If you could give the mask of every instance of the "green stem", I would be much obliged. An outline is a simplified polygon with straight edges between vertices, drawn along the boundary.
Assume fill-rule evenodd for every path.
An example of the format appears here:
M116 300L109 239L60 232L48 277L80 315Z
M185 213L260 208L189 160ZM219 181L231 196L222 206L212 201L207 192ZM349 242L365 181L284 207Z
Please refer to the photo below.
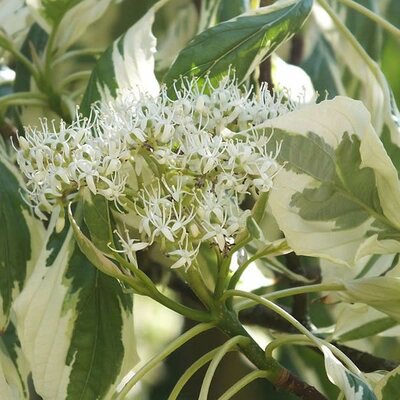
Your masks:
M210 310L212 310L214 306L214 301L212 295L210 291L205 284L201 276L199 267L194 265L182 274L183 278L187 281L191 289L204 305Z
M217 280L214 292L214 296L216 299L220 298L225 289L228 282L228 280L229 270L232 258L232 252L229 256L225 257L222 258L222 262L220 264L219 263Z
M326 291L342 291L347 290L343 284L325 284L317 284L301 286L296 287L282 290L266 294L267 295L257 296L269 300L276 300L280 298L292 296L300 294L311 293ZM251 301L244 301L238 304L235 308L238 312L239 311L252 307L256 301L249 300ZM228 297L236 296L235 290L229 290L224 293L223 299L230 298Z
M366 7L352 0L338 0L343 4L350 8L351 8L367 17L372 20L384 29L393 35L398 39L400 39L400 30L392 24L383 18Z
M135 373L128 381L121 390L118 391L114 394L113 399L118 400L124 400L130 391L134 386L137 383L150 371L157 366L167 357L173 352L194 337L205 331L210 329L214 327L214 325L210 323L203 323L197 325L183 334L168 345L161 353L154 357Z
M287 344L304 345L308 346L313 344L314 346L314 343L310 342L310 340L303 335L301 334L293 334L287 336L285 335L281 337L276 338L267 345L265 349L265 353L267 357L272 357L273 355L274 350L275 350L281 346Z
M225 290L228 286L230 281L229 276L229 270L233 254L241 249L245 246L251 241L251 237L246 233L244 237L239 239L239 241L234 245L230 251L229 256L222 258L222 262L218 270L218 275L216 285L214 292L214 298L219 299L223 294Z
M266 357L271 357L274 350L282 345L286 344L290 344L312 346L320 348L316 343L312 341L304 335L298 334L295 334L286 336L283 337L279 337L268 344L265 350ZM339 349L330 343L323 340L319 339L323 345L329 348L335 356L343 362L353 372L358 375L360 374L358 367L352 362L348 356Z
M319 348L323 345L329 347L333 346L327 342L315 336L306 328L291 315L279 306L272 302L255 294L237 290L231 290L231 295L243 297L251 299L260 304L274 311L275 312L287 321ZM338 349L335 349L335 351L345 362L355 373L359 375L360 373L358 369L352 361L342 352Z
M123 257L116 253L115 256L117 261L126 268L129 269L142 284L147 290L147 295L156 301L168 308L192 320L202 322L209 322L213 319L210 313L206 311L198 310L188 307L173 300L161 293L154 284L152 280L142 271L138 268L134 266L127 261Z
M54 43L57 33L59 25L56 25L52 30L50 34L48 39L44 57L44 67L45 75L51 83L52 80L51 78L52 76L52 63L53 51Z
M39 73L32 62L14 46L14 44L7 36L0 32L0 46L7 50L8 51L22 64L27 68L37 83L39 80Z
M337 27L344 37L348 40L351 45L360 56L369 68L381 86L384 91L385 89L385 82L383 81L383 77L377 64L373 61L365 50L352 33L336 14L329 5L326 0L317 0L318 2L331 18Z
M250 340L239 343L238 346L243 354L259 369L265 371L265 377L274 385L280 389L286 390L296 395L300 398L306 400L326 400L326 397L324 396L313 387L302 381L292 374L275 360L269 357L265 357L264 351L260 347L251 337L244 328L238 319L237 315L222 304L218 316L218 328L222 330L228 337L244 336Z
M223 357L234 347L239 344L244 344L245 340L247 342L251 339L243 336L235 336L227 341L221 346L220 346L207 371L202 384L199 397L199 400L207 400L208 394L212 379L219 364Z
M70 75L66 78L60 83L60 87L63 88L69 84L75 81L88 79L90 76L92 72L93 71L87 70L83 71L81 71L74 73Z
M270 309L279 315L287 321L312 341L319 344L319 339L315 337L312 333L299 322L290 314L279 306L271 301L264 298L255 294L238 290L231 290L226 292L230 296L235 296L247 298ZM297 289L296 287L292 289Z
M257 370L251 372L242 378L238 381L232 386L221 396L220 396L218 400L228 400L230 399L238 392L243 388L255 380L261 378L265 378L267 377L265 371Z
M176 400L179 394L185 385L194 374L207 363L212 360L217 352L218 352L219 348L217 348L212 350L204 355L191 365L179 379L176 384L169 396L167 400Z
M5 108L12 105L27 105L46 106L48 105L47 101L47 97L43 95L38 93L38 94L30 92L20 92L2 96L0 99L0 108Z
M72 58L83 56L95 56L99 55L104 52L104 49L96 48L86 48L82 49L69 51L54 59L52 65L53 67L58 64L66 61Z

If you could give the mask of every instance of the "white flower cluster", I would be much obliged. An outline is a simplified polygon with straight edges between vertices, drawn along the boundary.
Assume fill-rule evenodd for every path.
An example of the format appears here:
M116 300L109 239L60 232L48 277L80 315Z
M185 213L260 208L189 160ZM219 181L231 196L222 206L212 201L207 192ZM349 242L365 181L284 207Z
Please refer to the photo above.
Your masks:
M232 79L224 78L216 88L208 81L200 87L196 80L186 82L182 89L176 92L177 99L171 101L164 87L158 97L143 96L138 100L129 91L122 94L114 103L98 105L93 112L95 118L75 122L72 126L62 125L59 133L43 124L40 130L28 130L25 138L20 137L19 166L28 179L27 188L30 201L41 216L58 202L72 201L82 187L87 186L93 193L102 195L129 213L133 213L139 221L136 227L138 239L132 239L126 231L118 235L122 250L132 263L136 261L135 252L155 243L160 244L176 261L173 267L189 267L196 258L201 243L213 241L222 252L233 243L238 232L245 228L250 211L243 209L242 204L246 196L270 190L274 176L280 169L275 159L279 149L262 130L257 130L257 126L270 119L291 111L293 106L285 100L283 94L272 96L265 87L256 95L243 91Z
M27 129L25 137L19 137L20 148L17 154L17 161L21 170L27 179L26 189L28 196L28 201L34 208L37 215L42 218L46 218L44 212L50 212L58 202L72 201L77 195L80 187L88 187L93 194L100 194L109 200L117 201L123 193L126 177L122 173L122 163L130 158L130 153L127 147L117 138L101 133L89 119L79 119L69 127L62 123L58 132L53 124L49 127L46 121L42 121L41 129Z

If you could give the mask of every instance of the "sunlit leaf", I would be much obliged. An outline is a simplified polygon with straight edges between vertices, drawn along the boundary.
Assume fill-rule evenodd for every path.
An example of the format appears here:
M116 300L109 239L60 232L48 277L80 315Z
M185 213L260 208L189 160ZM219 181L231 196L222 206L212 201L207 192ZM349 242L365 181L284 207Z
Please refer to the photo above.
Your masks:
M128 88L131 90L130 94L135 93L138 95L143 92L152 95L157 95L159 90L159 85L154 73L154 69L155 61L154 56L156 44L156 40L152 33L152 26L155 18L156 4L138 21L124 34L113 43L99 59L93 71L81 105L81 110L84 114L88 114L90 109L91 104L101 99L103 101L109 101L117 96L117 91Z
M61 234L51 233L55 222L54 217L49 226L48 236L32 275L25 288L14 303L18 335L27 358L31 366L34 386L39 395L46 399L92 399L97 398L108 399L121 378L137 363L132 316L132 297L126 294L116 280L105 275L91 265L74 243L72 229L67 226Z
M397 172L369 121L369 114L361 103L350 99L337 97L333 100L324 101L317 105L306 106L296 111L269 121L264 125L273 129L273 138L270 142L272 147L281 142L281 150L277 160L285 167L276 177L275 187L270 196L270 203L273 214L288 240L289 245L299 254L329 258L333 261L351 264L367 254L388 254L397 252L400 248L400 219L399 206L400 184L397 176Z
M255 67L281 44L293 35L302 25L307 18L313 2L309 0L304 0L294 1L279 1L268 7L263 7L241 15L228 21L219 24L202 32L191 41L180 53L178 57L166 75L165 82L170 88L175 81L181 77L204 77L208 75L212 82L217 81L233 67L238 80L242 81L253 71Z

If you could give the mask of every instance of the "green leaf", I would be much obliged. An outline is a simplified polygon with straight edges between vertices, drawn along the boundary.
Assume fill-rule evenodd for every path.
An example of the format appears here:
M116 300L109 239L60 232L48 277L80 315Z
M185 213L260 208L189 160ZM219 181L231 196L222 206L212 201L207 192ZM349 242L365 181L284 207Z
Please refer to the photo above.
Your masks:
M124 280L125 276L121 271L116 264L115 264L105 256L103 252L98 249L82 232L80 228L74 218L70 209L68 215L74 234L75 238L80 249L94 266L104 273L112 277L117 278Z
M347 22L354 33L353 39L358 43L359 38L366 50L365 54L350 40L348 35L343 33L334 25L324 23L324 18L317 18L317 31L311 31L313 35L323 35L328 42L333 52L336 70L341 72L335 75L336 86L340 89L339 94L362 100L370 112L372 124L380 137L386 126L389 130L392 142L400 147L400 115L385 77L382 72L379 65L375 60L380 53L381 39L379 32L376 28L374 23L359 15L356 17L350 12ZM376 9L377 1L369 0L361 2L368 7ZM346 23L346 13L339 14ZM373 35L373 41L368 40L367 35Z
M0 245L0 332L5 330L9 322L12 302L22 289L31 267L31 262L34 262L37 255L37 243L43 236L43 229L41 223L31 216L28 208L21 195L20 177L18 171L7 161L5 151L3 154L0 147L0 155L2 159L0 162L0 236L2 239Z
M377 400L397 400L399 396L400 378L400 366L385 375L385 376L382 380L378 382L375 388L375 392L377 396Z
M381 55L381 51L383 39L382 30L379 25L356 10L343 6L343 11L345 11L345 20L346 24L351 31L370 56L375 60L379 61ZM378 2L375 0L353 0L356 2L378 14L380 13Z
M43 52L47 43L48 35L41 27L38 23L34 23L29 30L26 38L24 41L20 50L23 55L32 61L32 48L36 54L40 56ZM26 66L20 62L16 60L15 69L16 74L13 88L14 92L28 92L32 90L32 74ZM10 107L10 116L12 116L15 122L16 127L20 135L24 135L25 132L23 118L21 114L23 114L22 107Z
M154 29L157 33L157 51L155 54L157 77L163 77L176 58L178 54L196 34L199 16L195 6L193 2L189 2L185 0L175 2L169 2L166 6L162 8L158 14L156 23ZM162 28L160 21L164 22Z
M306 58L300 65L310 77L313 83L315 90L320 94L323 99L326 94L328 98L332 98L339 94L342 83L338 80L340 76L340 72L331 47L324 37L320 35L317 36L313 49Z
M84 221L89 231L91 240L96 247L103 253L110 255L111 251L109 245L113 243L112 229L111 224L109 206L108 201L103 196L97 195L95 196L89 191L84 201L83 209Z
M362 104L347 98L338 97L333 100L324 101L317 105L311 105L266 122L263 126L271 128L274 133L269 145L274 146L281 144L278 160L285 168L275 178L275 186L270 196L270 203L273 214L288 240L289 245L299 254L326 258L338 263L353 264L359 259L368 254L388 254L397 252L400 248L400 206L399 202L400 186L396 170L369 121L369 114Z
M222 22L233 18L239 15L244 13L247 9L247 5L245 0L221 0L221 1L218 13L218 21Z
M14 303L17 331L25 354L32 368L32 377L34 386L39 395L45 399L88 400L110 398L120 380L137 363L132 315L132 297L125 293L118 281L101 273L97 268L93 267L75 244L72 229L66 225L64 232L58 234L52 233L57 217L52 217L41 255L26 286ZM52 251L58 252L53 258ZM48 266L50 257L53 261ZM53 244L49 246L50 239Z
M110 5L115 0L39 0L29 4L35 10L38 17L38 21L43 28L49 32L53 31L54 35L54 40L53 45L58 51L68 49L80 36L86 32L88 26L92 24L102 16Z
M89 115L91 105L98 100L109 101L116 97L119 90L128 89L139 96L141 92L146 92L152 95L157 95L159 90L159 85L154 73L154 50L156 46L156 40L152 33L151 29L154 22L155 12L158 8L158 2L124 34L111 45L99 59L92 73L81 104L81 112L85 115Z
M364 304L348 304L342 303L340 306L340 311L336 320L334 332L332 338L337 341L343 342L348 341L355 340L376 335L397 325L397 321L395 319L387 317L386 315Z
M221 0L205 0L201 2L200 9L200 17L198 25L198 31L199 33L205 30L214 26L218 23L218 14L221 4Z
M42 0L40 5L39 11L48 22L55 26L59 24L63 17L66 12L73 7L78 4L82 0Z
M295 0L288 2L277 1L274 5L257 9L215 26L206 30L194 38L180 53L177 59L168 72L164 82L171 88L175 80L179 80L180 77L191 77L195 76L204 78L207 74L212 82L216 82L223 76L228 74L231 67L235 69L237 79L241 82L251 73L254 68L280 45L298 31L308 16L313 4L312 0Z

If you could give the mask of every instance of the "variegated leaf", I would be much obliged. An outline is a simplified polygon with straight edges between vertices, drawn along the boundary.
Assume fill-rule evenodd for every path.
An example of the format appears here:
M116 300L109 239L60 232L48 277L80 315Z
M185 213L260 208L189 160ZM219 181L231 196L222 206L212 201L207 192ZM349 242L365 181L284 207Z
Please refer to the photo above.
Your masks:
M289 245L299 254L326 258L332 261L351 265L364 256L371 254L388 254L400 251L400 183L394 166L370 123L369 113L361 103L344 97L338 97L333 100L324 101L316 105L305 106L298 110L271 120L264 124L269 134L273 132L270 144L272 151L278 143L282 146L278 158L283 167L275 180L275 186L270 197L270 203L273 214L288 240Z
M114 0L26 0L27 4L34 10L38 21L42 27L48 31L52 29L56 29L54 41L54 47L58 50L64 50L71 46L86 30L88 26L100 18Z
M376 394L378 400L397 400L399 396L400 378L400 366L393 370L389 373L377 383L374 390Z
M333 50L337 66L341 71L342 89L339 94L347 95L362 100L370 112L372 117L372 123L379 136L386 135L384 141L385 147L392 152L400 153L400 115L387 82L379 66L367 53L363 54L353 43L348 36L341 33L339 29L336 29L335 24L325 12L325 11L315 6L316 16L316 20L319 25L321 33L324 35ZM367 40L366 45L369 52L376 56L377 52L375 47L380 44L377 43L371 47L372 42ZM369 0L367 6L374 8L378 4ZM374 25L369 28L369 33L374 32ZM352 28L356 35L357 28L359 29L360 25ZM379 39L377 32L374 36L374 41ZM368 22L371 26L372 22Z
M10 161L7 161L7 156L1 142L0 144L0 236L2 239L0 245L0 332L4 332L9 322L12 302L21 291L34 263L37 259L41 244L41 240L44 235L44 229L41 223L32 216L28 207L21 195L21 178L18 170L16 170Z
M18 335L32 371L33 382L36 390L45 400L90 399L109 399L115 386L119 381L137 362L132 315L132 297L124 293L117 281L103 274L91 265L74 243L72 229L66 227L61 234L51 233L57 219L53 217L49 227L47 239L29 282L14 304Z
M165 1L162 0L156 4L124 34L113 43L105 52L98 61L93 71L91 76L81 104L81 111L88 116L92 104L99 100L107 102L116 97L118 92L124 89L130 89L134 94L146 93L153 95L157 95L159 91L159 84L155 76L154 71L155 61L154 56L156 49L156 39L152 33L152 26L154 22L155 13Z
M181 77L197 77L204 78L207 74L212 82L218 81L221 77L229 73L230 68L234 68L238 80L242 82L258 65L265 58L300 29L310 12L313 2L312 0L281 0L268 7L262 7L221 23L204 31L198 35L183 49L166 75L165 81L173 94L173 83Z
M321 349L324 355L326 372L330 381L340 388L347 400L378 400L368 384L360 375L358 375L344 367L333 354L330 349L323 345Z
M331 339L342 342L355 340L376 335L397 325L398 323L395 319L391 318L380 312L364 304L348 304L342 303L340 306L340 311L336 321L335 328Z
M30 372L29 366L23 353L21 347L14 325L10 323L0 339L0 399L11 400L17 399L21 400L29 398L29 388L28 379Z
M0 29L4 34L18 43L22 41L25 35L32 20L29 10L25 3L25 0L15 0L11 1L7 0L0 0Z

